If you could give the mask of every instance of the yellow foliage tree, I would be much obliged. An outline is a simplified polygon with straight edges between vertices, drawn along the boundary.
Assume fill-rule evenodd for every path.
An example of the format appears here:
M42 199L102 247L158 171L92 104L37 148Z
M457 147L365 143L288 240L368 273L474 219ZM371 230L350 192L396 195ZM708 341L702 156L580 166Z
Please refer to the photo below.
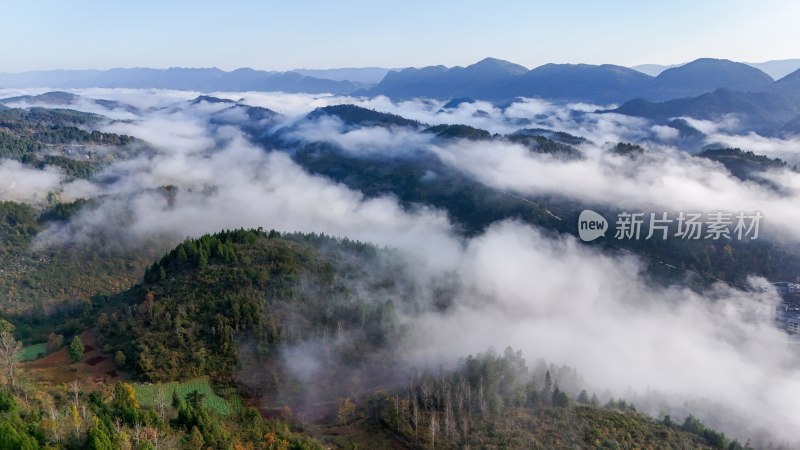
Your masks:
M133 386L128 383L120 382L115 386L114 393L114 402L115 406L125 409L138 410L140 406L135 394Z

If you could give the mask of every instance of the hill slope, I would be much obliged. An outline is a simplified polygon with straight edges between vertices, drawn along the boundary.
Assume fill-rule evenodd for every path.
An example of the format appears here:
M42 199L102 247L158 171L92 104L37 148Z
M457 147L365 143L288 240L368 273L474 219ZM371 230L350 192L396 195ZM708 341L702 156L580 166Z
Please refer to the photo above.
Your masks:
M323 334L332 335L343 329L354 329L353 345L362 345L365 349L383 345L393 331L393 302L363 298L356 291L363 284L382 287L364 292L382 293L382 298L392 299L392 290L398 282L394 269L380 258L377 250L364 244L314 235L281 235L271 232L237 230L215 234L184 242L149 268L144 275L144 283L108 300L109 305L130 305L125 308L111 307L97 322L104 338L127 356L130 368L152 380L171 380L208 374L217 381L231 382L241 366L239 345L248 341L263 358L276 350L274 346Z
M670 119L683 116L707 120L722 120L727 115L736 115L742 128L767 134L775 132L800 114L800 104L787 97L768 93L744 93L723 89L719 89L713 92L694 97L671 100L656 103L641 99L631 100L611 112L643 117L657 121L664 122Z

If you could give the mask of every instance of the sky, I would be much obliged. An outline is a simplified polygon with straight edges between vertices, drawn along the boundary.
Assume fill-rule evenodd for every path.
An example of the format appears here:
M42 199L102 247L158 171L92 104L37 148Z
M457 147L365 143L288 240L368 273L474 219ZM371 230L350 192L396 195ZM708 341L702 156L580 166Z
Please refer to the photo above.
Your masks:
M476 0L409 1L397 2L367 0L217 1L150 1L31 0L23 1L0 0L3 25L0 29L0 72L53 69L102 69L116 67L217 67L227 70L243 67L271 70L346 67L398 67L436 65L467 65L489 56L509 60L531 68L546 63L609 63L629 66L648 63L670 64L689 61L703 56L753 62L800 57L795 44L800 41L800 27L796 26L800 3L789 0L765 0L758 2L735 0L679 0L664 2L633 0L565 0L561 1L515 0L491 2Z

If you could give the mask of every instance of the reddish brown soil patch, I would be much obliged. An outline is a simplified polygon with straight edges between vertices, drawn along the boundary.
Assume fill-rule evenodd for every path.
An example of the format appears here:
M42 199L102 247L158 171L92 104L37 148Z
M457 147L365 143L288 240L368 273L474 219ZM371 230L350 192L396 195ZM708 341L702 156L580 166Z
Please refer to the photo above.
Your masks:
M74 381L80 381L84 389L94 390L100 388L103 384L125 378L123 374L117 373L112 357L108 354L102 353L96 337L93 332L83 332L80 337L85 346L85 353L94 352L83 357L81 362L74 363L70 360L68 346L37 360L20 364L20 368L30 377L44 384L56 386Z
M87 364L91 366L94 366L101 362L109 358L107 358L103 356L96 356L87 360L86 363Z

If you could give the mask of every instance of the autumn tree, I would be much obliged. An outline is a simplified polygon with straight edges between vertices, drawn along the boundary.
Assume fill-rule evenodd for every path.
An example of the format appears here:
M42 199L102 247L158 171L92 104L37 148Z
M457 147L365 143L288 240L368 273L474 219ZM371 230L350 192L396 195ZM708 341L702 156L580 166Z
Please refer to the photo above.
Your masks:
M61 348L63 344L64 336L60 334L50 332L47 338L46 349L46 353L49 354L53 353L57 351Z
M196 449L200 449L204 448L205 442L201 432L196 426L193 426L187 440L187 448Z
M341 423L345 426L347 426L348 421L355 411L356 407L349 397L343 398L337 398L337 417Z

